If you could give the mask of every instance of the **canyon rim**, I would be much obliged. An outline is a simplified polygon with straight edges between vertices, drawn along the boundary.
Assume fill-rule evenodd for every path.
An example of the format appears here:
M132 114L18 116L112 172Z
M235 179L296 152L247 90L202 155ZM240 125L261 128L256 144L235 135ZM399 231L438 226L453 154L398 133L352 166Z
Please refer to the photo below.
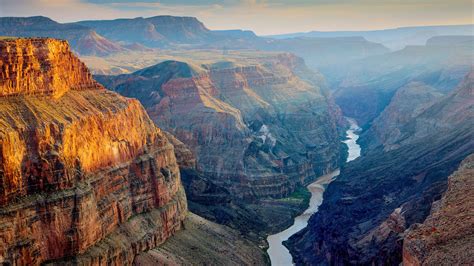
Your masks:
M474 265L474 206L473 191L474 121L474 29L471 1L332 1L196 1L72 0L34 1L0 0L0 265L409 265Z

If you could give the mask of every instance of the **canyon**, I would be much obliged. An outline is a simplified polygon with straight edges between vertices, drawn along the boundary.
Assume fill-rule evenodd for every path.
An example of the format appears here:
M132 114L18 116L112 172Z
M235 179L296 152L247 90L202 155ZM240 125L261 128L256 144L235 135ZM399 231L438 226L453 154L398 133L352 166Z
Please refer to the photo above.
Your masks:
M215 264L220 265L392 265L431 265L472 264L473 220L472 177L474 145L474 74L472 67L472 25L406 28L363 32L313 32L290 35L263 37L247 30L211 30L196 18L167 16L59 23L46 17L0 17L0 47L0 262L15 265L163 265Z
M278 265L291 265L293 261L292 257L288 250L284 245L284 241L299 231L303 229L308 225L308 221L311 216L318 211L318 207L321 205L325 188L339 175L340 172L339 169L319 177L316 181L308 185L307 188L311 193L311 197L308 208L300 215L295 218L292 226L276 234L268 236L267 240L269 243L269 248L267 251L271 260L271 264L275 266ZM359 157L361 149L357 143L358 136L357 133L360 129L352 118L346 118L350 124L349 128L346 132L347 138L344 142L348 148L348 153L346 161L347 163Z
M383 144L366 152L363 156L344 167L336 180L330 184L325 193L325 198L317 213L310 219L308 227L290 238L288 246L297 264L316 264L320 263L343 264L399 264L402 260L402 251L404 232L412 225L423 222L429 214L432 202L440 199L447 185L447 178L474 149L472 126L474 122L473 74L471 71L455 89L427 107L424 102L420 100L420 106L426 109L406 122L401 121L397 126L396 145L384 150ZM417 107L408 109L410 115ZM457 232L453 238L460 237L461 232ZM396 110L406 110L402 106ZM394 127L388 127L392 132ZM386 116L390 119L394 116ZM468 227L470 222L466 220Z
M147 258L148 251L153 250L154 254L163 250L186 254L193 252L204 254L203 261L210 255L209 250L218 242L221 249L233 250L232 240L247 246L231 258L223 257L224 263L237 265L246 262L263 265L266 259L262 250L255 244L242 237L240 233L227 227L215 224L188 212L186 195L180 177L180 167L193 167L193 157L173 136L155 126L138 100L126 98L107 90L94 80L85 66L70 50L67 42L48 38L1 38L0 43L0 98L0 171L1 175L0 202L0 262L15 265L105 265L141 265ZM180 230L185 230L185 242L198 241L201 246L183 246L182 234L174 236ZM159 246L170 238L181 244L168 248ZM166 257L154 257L153 261L160 264L171 262ZM175 258L173 263L194 261L198 258Z
M437 93L446 94L459 84L472 68L472 45L474 37L470 36L440 36L429 39L425 45L408 46L403 49L384 54L371 56L353 61L338 69L339 74L332 82L335 91L334 96L336 102L340 107L345 115L354 118L363 129L369 128L371 124L387 106L399 89L408 86L412 83L416 83L432 87Z
M242 230L263 240L265 233L291 225L292 216L304 208L300 200L281 201L289 197L301 187L313 182L316 177L330 172L338 167L341 162L339 125L344 123L339 111L328 94L326 86L321 76L308 69L299 57L285 53L241 54L235 57L228 55L226 61L214 61L212 55L218 59L219 55L209 54L206 63L197 64L193 59L184 62L166 61L133 73L114 76L96 76L97 80L107 87L125 96L139 99L158 126L168 131L187 146L196 157L196 167L193 172L188 171L182 174L190 201L190 210L209 219ZM203 197L196 189L197 181L217 195ZM278 223L273 219L280 216Z

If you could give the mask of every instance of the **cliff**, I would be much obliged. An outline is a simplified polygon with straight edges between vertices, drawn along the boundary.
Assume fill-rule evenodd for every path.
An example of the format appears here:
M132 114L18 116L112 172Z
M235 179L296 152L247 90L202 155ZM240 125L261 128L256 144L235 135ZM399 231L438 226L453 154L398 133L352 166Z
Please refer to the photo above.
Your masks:
M442 134L447 134L454 129L463 127L465 123L470 123L473 119L474 93L474 72L471 71L462 81L459 85L448 94L443 97L440 93L425 85L417 83L411 83L397 92L390 103L377 119L375 119L370 128L362 134L360 142L368 149L380 148L381 147L385 150L395 149L403 145L423 138L435 132Z
M399 264L402 260L403 235L406 229L416 223L422 223L429 214L433 202L440 199L447 186L447 178L459 165L462 160L474 152L474 132L472 128L474 121L472 78L472 73L467 75L455 90L441 98L417 115L400 125L400 146L390 150L376 149L368 151L365 155L347 165L335 181L330 184L324 195L324 201L319 210L310 220L307 228L292 237L287 244L297 263L306 264L361 264L366 265Z
M324 91L324 85L316 75L307 69L301 59L289 54L275 54L256 59L252 58L256 63L248 63L245 58L198 65L191 63L168 61L128 75L112 76L98 76L97 79L109 88L129 97L136 97L143 103L151 117L161 128L167 130L188 146L196 156L197 166L204 175L214 183L227 189L234 197L249 200L267 197L283 197L292 193L298 185L306 184L318 176L336 168L339 163L339 136L337 131L338 115L337 110Z
M365 153L369 150L381 147L385 150L395 149L401 145L398 142L403 134L401 131L403 126L412 119L419 115L437 101L443 94L439 93L433 88L423 83L417 82L411 82L397 91L391 100L390 104L383 111L372 123L370 128L361 135L359 141L365 148Z
M68 90L76 90L100 88L97 82L95 82L84 64L76 57L72 54L66 41L61 41L50 39L5 39L0 44L0 49L2 52L0 55L0 96L23 95L51 95L57 98L61 96Z
M35 38L39 37L63 39L68 41L74 51L82 56L87 55L106 56L114 53L123 52L127 50L119 44L105 38L90 28L73 23L59 23L46 17L38 16L32 17L0 17L0 36L23 37L31 37Z
M0 41L1 53L0 150L0 255L4 261L18 265L35 265L43 263L64 263L94 265L109 264L131 264L137 254L157 246L181 228L187 211L187 205L173 148L162 131L155 126L137 100L128 99L106 90L95 82L83 64L70 53L67 42L49 39L9 39Z
M450 176L448 180L448 187L442 198L438 201L433 203L431 213L425 221L421 224L412 225L410 229L405 234L403 246L403 265L470 265L474 263L474 252L471 245L474 241L474 195L471 193L474 186L474 155L469 155L461 164L457 171Z
M340 158L340 143L337 127L342 121L339 110L327 94L322 77L308 70L301 59L290 54L272 53L237 52L227 55L223 62L221 53L195 53L185 62L169 61L129 74L114 76L95 76L101 83L125 96L135 97L141 101L152 118L160 127L171 132L181 143L174 146L188 148L195 157L195 164L182 164L181 175L188 199L189 208L193 212L212 221L237 229L251 240L265 246L266 234L282 230L291 225L293 217L305 209L309 195L301 191L302 185L307 184L323 173L338 167ZM187 152L176 156L194 161ZM179 147L177 152L186 150Z

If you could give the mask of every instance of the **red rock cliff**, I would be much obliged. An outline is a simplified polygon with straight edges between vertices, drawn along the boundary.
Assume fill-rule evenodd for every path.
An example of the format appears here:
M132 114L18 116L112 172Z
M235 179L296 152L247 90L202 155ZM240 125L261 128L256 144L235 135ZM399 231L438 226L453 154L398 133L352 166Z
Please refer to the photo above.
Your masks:
M416 224L410 228L404 239L403 250L403 265L407 266L424 265L474 265L474 253L472 246L474 239L474 194L471 192L474 187L474 153L464 160L458 170L449 177L448 188L441 200L433 204L431 213L423 224Z
M86 68L70 51L66 42L49 39L11 39L0 41L1 56L0 99L0 258L13 264L24 265L33 265L61 260L91 265L116 264L131 264L136 254L154 247L162 242L180 228L187 210L186 199L182 187L173 147L162 132L153 124L138 101L126 98L105 90L94 81Z
M64 92L70 89L84 89L97 87L97 83L93 80L91 75L84 64L76 57L72 54L66 41L62 41L50 39L8 39L0 42L0 77L0 96L4 96L22 94L49 94L57 97L61 96Z

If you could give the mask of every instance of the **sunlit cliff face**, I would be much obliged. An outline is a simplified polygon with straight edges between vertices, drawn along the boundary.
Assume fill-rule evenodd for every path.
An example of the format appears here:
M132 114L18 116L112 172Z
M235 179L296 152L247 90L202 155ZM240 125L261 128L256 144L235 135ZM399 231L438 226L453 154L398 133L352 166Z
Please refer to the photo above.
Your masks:
M36 265L48 261L67 258L84 265L111 263L131 264L137 254L154 247L164 241L180 228L187 212L187 206L173 147L162 132L152 122L139 102L106 90L95 82L86 68L70 51L67 42L51 39L1 39L0 44L0 237L0 257L11 264Z
M17 39L0 43L0 48L2 52L1 58L2 69L0 79L0 96L39 94L47 94L57 98L61 96L67 91L71 89L77 90L90 88L97 85L83 63L78 60L69 50L69 47L66 41Z
M38 146L34 148L40 156L53 152L57 152L66 169L78 167L84 171L91 172L103 167L122 163L139 154L147 144L154 142L156 138L155 128L150 120L143 120L144 110L137 101L120 98L110 101L109 94L93 80L91 75L86 68L69 50L67 43L63 41L18 39L1 43L2 54L1 59L2 69L0 83L0 95L5 97L1 104L2 110L6 110L1 116L3 133L5 137L2 142L3 170L9 184L8 189L15 190L25 177L28 167L24 164L26 153L32 149L29 139L37 140ZM21 94L35 96L24 101L9 97ZM92 115L101 111L101 116ZM91 104L93 100L101 105ZM20 103L25 109L17 107ZM44 166L43 172L50 167ZM125 132L124 128L130 128Z

